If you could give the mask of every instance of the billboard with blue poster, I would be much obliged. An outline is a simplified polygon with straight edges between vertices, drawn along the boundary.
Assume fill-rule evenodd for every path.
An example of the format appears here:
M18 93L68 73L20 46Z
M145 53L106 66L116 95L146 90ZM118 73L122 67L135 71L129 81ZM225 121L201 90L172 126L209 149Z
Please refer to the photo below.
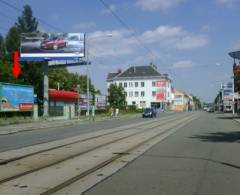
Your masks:
M17 111L33 111L34 97L34 90L32 86L21 85L13 84L0 83L0 100L1 98L0 107L0 112Z

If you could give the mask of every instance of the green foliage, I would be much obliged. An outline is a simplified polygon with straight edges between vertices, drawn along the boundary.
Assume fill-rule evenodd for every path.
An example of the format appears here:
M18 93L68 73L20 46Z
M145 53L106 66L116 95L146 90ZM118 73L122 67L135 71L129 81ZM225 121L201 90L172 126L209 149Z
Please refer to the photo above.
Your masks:
M18 18L16 24L15 22L15 27L20 31L18 32L25 33L29 33L36 32L38 28L38 23L35 17L33 17L33 15L31 7L29 5L25 5L21 16L19 17Z
M8 59L12 61L13 59L13 54L16 49L17 52L20 45L20 35L19 30L15 27L11 27L7 34L6 39L5 45L6 43L6 49L8 53Z
M200 109L201 107L201 101L195 96L193 96L193 101L196 106L197 109Z
M78 84L79 86L80 84L80 92L85 93L87 92L87 80L86 76L79 75L78 73L71 73L65 68L53 68L49 70L49 87L52 88L56 89L58 88L58 84L59 82L60 89L63 90L76 90ZM94 86L91 84L91 80L90 79L89 86L90 92L96 94Z
M4 39L2 35L0 33L0 59L5 59L6 55L6 51Z
M118 108L122 108L126 106L126 95L123 87L122 86L118 86L115 84L111 84L108 89L108 101L110 105L111 106L115 108L117 107Z

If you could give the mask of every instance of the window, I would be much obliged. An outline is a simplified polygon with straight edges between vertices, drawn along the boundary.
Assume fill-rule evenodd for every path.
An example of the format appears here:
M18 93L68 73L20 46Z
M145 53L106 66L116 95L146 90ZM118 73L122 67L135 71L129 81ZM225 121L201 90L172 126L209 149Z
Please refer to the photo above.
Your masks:
M133 97L133 92L131 92L133 91L129 92L129 97Z
M144 87L145 85L145 83L143 82L141 82L141 87Z
M119 86L122 87L122 83L120 81Z
M138 87L138 82L135 82L135 87Z
M146 102L144 101L140 101L140 107L145 108L146 106Z
M127 82L124 82L124 88L127 88Z
M129 87L133 87L133 82L129 82Z
M152 86L155 87L156 86L156 82L154 81L152 81Z
M141 97L144 97L145 96L145 92L143 91L141 91Z
M152 96L155 97L156 95L156 91L152 91Z
M137 103L134 101L133 100L132 105L135 105Z
M139 92L137 90L135 93L135 97L138 97L139 96Z

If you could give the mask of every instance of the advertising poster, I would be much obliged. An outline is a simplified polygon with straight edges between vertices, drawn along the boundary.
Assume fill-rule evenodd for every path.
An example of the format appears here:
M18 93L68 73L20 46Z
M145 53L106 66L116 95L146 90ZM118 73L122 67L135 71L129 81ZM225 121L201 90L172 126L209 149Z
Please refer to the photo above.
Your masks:
M46 58L63 57L61 58L68 57L84 57L85 51L85 35L82 33L36 33L32 34L22 34L21 37L21 42L20 46L21 50L21 57L40 58Z
M231 100L232 98L232 89L224 89L223 92L223 99L226 100Z
M0 109L1 112L14 111L33 111L34 98L33 87L31 86L25 86L9 84L0 84L0 96L1 100Z
M166 80L157 80L156 82L156 86L159 87L163 88L166 87Z
M166 98L165 97L165 93L163 92L157 92L156 95L156 100L164 101Z
M180 97L175 97L174 100L174 105L183 105L183 99L180 95Z

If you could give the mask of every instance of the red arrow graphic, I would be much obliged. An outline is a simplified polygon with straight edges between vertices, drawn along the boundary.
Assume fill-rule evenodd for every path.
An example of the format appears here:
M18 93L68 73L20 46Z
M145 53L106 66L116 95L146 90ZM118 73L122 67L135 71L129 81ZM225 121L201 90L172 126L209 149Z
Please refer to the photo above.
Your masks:
M21 71L21 69L18 62L18 51L14 51L14 64L11 70L12 70L13 73L16 78L18 78L19 75Z

